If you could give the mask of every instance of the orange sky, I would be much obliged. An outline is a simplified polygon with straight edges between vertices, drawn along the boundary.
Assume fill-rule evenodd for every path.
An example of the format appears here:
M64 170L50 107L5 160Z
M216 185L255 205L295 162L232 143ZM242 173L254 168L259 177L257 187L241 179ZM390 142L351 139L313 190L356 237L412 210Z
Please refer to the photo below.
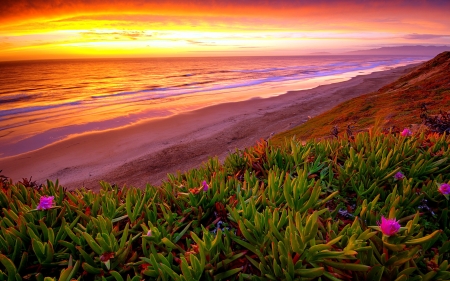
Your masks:
M317 52L330 52L334 53L387 46L410 45L450 45L450 0L375 1L361 0L334 1L240 0L191 1L165 0L154 1L136 0L126 1L108 0L0 0L0 61L11 60L92 57L144 57L167 56L215 56L238 55L302 55Z

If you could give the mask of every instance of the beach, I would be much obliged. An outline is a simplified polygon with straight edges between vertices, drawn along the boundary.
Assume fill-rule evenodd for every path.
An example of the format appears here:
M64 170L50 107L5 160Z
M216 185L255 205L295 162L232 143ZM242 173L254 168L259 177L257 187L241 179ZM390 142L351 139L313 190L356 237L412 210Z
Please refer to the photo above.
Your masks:
M0 169L4 175L18 181L24 178L35 180L38 184L43 183L48 179L54 181L58 179L60 184L69 189L84 187L96 190L100 189L99 181L103 180L112 184L132 186L144 188L146 184L159 185L166 177L167 173L183 172L198 167L209 158L216 156L222 161L228 153L254 145L259 139L267 139L272 135L300 125L310 118L326 111L340 103L363 94L374 92L383 86L393 82L414 66L410 65L354 77L347 81L320 86L309 90L292 91L282 95L266 98L254 98L249 100L219 104L167 117L153 119L117 129L87 133L59 141L37 150L14 156L0 159Z

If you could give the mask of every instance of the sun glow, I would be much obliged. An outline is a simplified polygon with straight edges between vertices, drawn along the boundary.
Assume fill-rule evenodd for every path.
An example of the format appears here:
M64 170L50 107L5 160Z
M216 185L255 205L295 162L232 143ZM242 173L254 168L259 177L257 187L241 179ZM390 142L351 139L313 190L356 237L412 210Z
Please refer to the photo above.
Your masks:
M227 5L205 2L180 3L167 0L159 5L135 0L124 2L119 1L112 4L98 0L91 1L77 0L70 6L63 3L37 0L27 11L27 4L17 0L17 4L0 9L0 60L39 59L92 56L137 57L170 56L249 55L300 55L315 52L342 52L357 49L390 45L435 44L443 45L450 44L450 20L445 12L448 4L424 6L422 2L405 6L394 3L382 5L368 4L364 5L352 0L330 1L329 5L296 4L290 1L281 0L278 5L268 3L252 5L230 0Z

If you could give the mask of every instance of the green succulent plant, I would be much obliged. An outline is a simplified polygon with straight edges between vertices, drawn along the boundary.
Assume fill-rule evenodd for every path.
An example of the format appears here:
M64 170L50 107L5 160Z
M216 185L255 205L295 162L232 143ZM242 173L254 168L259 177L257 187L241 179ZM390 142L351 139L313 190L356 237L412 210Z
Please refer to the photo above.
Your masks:
M450 183L449 138L445 135L419 133L410 137L370 132L347 138L301 143L292 138L282 148L263 141L248 149L234 152L221 164L217 158L211 158L201 167L183 174L171 175L159 186L147 186L143 189L115 186L101 181L99 192L82 189L70 191L51 181L41 187L25 182L13 183L4 177L0 184L0 280L92 280L381 280L450 280L449 260L450 256L448 202L444 184ZM395 221L393 232L388 232L380 222L382 217Z

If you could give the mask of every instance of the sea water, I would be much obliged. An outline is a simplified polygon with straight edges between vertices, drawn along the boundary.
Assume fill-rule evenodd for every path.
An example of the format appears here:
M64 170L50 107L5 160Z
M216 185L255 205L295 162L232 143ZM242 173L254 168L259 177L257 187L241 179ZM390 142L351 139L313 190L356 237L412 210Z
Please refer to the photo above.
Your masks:
M7 62L0 62L0 157L6 157L33 150L74 135L117 128L153 118L165 118L172 115L220 103L241 101L256 98L264 98L282 94L289 90L301 90L350 78L359 74L365 74L404 65L420 62L431 58L415 56L286 56L284 57L220 57L186 58L98 59L23 61Z

